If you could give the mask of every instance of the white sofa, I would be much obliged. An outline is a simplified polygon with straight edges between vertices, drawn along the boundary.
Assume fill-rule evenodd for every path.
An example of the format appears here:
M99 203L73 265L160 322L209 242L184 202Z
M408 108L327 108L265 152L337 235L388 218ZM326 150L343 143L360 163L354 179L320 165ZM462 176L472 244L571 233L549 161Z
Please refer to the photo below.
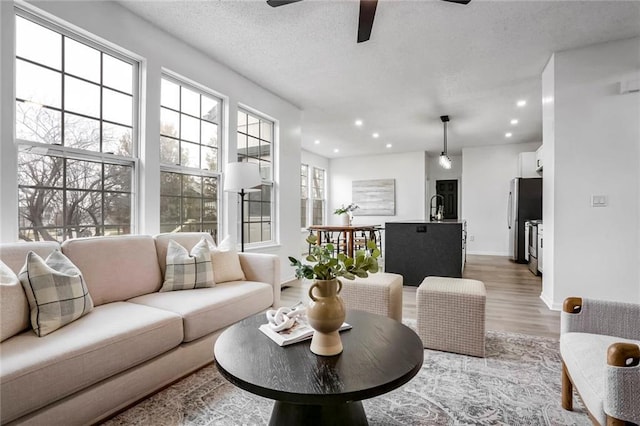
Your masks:
M213 343L224 328L244 318L279 304L280 288L279 258L275 255L239 253L240 261L246 280L223 283L211 288L158 293L163 281L167 243L171 238L190 250L203 236L213 242L207 233L181 233L153 236L137 235L72 239L60 244L52 242L0 244L0 259L17 274L24 264L27 252L32 250L44 257L58 247L82 272L95 307L90 313L44 337L38 337L30 327L28 303L25 294L6 282L1 286L2 338L0 345L0 424L74 425L95 423L170 383L213 361Z

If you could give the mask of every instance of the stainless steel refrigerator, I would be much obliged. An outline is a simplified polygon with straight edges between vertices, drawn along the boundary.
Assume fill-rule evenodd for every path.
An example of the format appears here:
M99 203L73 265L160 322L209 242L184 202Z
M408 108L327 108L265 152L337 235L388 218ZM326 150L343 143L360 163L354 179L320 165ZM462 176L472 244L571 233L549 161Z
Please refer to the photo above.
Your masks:
M511 180L508 200L508 211L507 220L510 233L509 240L510 253L513 260L519 263L527 263L525 243L525 222L529 220L542 220L542 178L515 178Z

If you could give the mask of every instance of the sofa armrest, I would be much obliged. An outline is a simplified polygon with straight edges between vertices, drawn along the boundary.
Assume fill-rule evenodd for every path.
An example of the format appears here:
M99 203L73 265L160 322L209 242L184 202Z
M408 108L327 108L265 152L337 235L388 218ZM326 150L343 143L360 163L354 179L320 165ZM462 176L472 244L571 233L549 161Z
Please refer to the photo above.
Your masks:
M609 345L607 356L607 368L605 380L605 393L604 410L607 415L614 418L637 424L640 423L640 372L640 345L632 343L620 343Z
M281 282L280 281L280 258L276 255L257 253L238 253L241 266L247 280L267 283L273 286L273 307L278 307L280 303Z
M561 317L561 333L578 332L607 335L634 340L640 340L640 308L640 304L606 301L586 298L570 297L565 300Z

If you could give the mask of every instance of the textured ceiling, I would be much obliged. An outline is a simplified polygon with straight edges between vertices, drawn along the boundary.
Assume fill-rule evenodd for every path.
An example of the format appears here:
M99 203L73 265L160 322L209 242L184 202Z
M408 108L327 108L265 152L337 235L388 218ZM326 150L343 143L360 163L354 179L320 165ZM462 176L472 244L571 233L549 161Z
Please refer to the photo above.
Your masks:
M306 0L274 9L261 0L230 1L120 1L123 6L303 109L303 148L328 157L410 151L442 151L443 131L439 115L450 115L448 144L450 153L460 153L461 147L542 141L541 93L540 75L552 52L640 35L640 1L505 1L473 0L466 6L435 0L379 0L370 42L356 44L359 1ZM528 100L525 108L518 108L515 104L518 99ZM353 125L356 118L364 121L360 128ZM514 117L520 121L516 126L509 124ZM510 139L505 138L506 131L514 133ZM379 139L372 138L373 131L379 133Z

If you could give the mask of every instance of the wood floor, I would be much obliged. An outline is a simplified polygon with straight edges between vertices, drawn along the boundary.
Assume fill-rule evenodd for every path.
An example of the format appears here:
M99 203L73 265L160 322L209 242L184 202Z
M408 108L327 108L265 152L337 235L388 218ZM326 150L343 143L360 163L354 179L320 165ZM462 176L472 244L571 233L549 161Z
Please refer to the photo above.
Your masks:
M541 292L541 278L533 275L525 265L513 263L507 257L491 256L468 255L463 278L477 279L484 282L487 292L486 319L486 329L549 337L559 337L560 323L560 312L549 310L539 297ZM310 282L296 286L283 288L281 295L281 306L291 306L302 300L308 302L307 294ZM416 293L417 287L405 286L403 290L403 318L416 319Z

